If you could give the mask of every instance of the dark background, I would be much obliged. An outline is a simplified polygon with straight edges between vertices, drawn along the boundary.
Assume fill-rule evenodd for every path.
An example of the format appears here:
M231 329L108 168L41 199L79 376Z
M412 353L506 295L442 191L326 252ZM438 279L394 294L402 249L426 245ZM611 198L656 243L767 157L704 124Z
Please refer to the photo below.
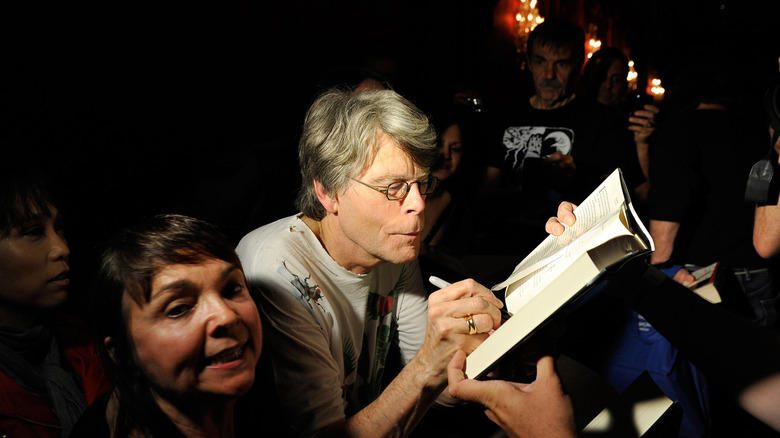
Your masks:
M31 163L46 170L60 192L71 247L75 290L86 286L97 246L120 226L156 212L188 213L217 223L234 241L256 226L295 211L292 204L298 180L294 140L319 78L337 66L363 64L382 70L397 90L425 108L452 97L453 92L474 89L485 97L486 113L500 110L527 92L505 22L517 0L352 0L312 1L231 1L208 7L147 5L130 3L64 5L2 11L0 70L1 159ZM721 59L741 72L746 95L759 96L763 84L776 72L780 49L779 2L738 1L539 0L543 17L564 16L582 25L598 22L601 40L625 49L637 63L641 80L651 73L661 77L668 90L686 67Z

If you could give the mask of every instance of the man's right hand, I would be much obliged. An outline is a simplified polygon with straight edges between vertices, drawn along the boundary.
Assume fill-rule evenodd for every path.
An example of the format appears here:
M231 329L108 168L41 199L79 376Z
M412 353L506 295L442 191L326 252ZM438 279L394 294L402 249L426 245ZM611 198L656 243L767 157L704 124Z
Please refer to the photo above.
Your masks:
M416 357L425 367L427 373L440 383L446 383L446 367L453 356L459 349L469 353L475 349L488 337L490 332L498 328L502 322L500 309L504 305L490 290L470 278L450 285L431 294L428 300L428 321L425 343ZM470 334L469 315L473 323L474 334Z

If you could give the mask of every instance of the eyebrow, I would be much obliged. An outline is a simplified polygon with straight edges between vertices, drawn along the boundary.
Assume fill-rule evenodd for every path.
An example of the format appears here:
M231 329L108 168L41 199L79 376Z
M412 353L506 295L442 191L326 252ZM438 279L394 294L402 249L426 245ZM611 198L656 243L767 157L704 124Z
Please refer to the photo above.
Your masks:
M386 183L384 182L391 183L401 181L418 181L423 180L429 177L431 172L426 171L425 172L411 177L408 176L408 174L404 175L396 174L398 175L385 175L375 180L378 184L379 182Z
M167 284L160 288L150 294L149 301L156 297L172 291L186 289L192 286L192 282L188 279L180 279ZM220 275L220 280L224 280L228 277L235 271L240 271L239 267L235 264L231 264L224 269Z

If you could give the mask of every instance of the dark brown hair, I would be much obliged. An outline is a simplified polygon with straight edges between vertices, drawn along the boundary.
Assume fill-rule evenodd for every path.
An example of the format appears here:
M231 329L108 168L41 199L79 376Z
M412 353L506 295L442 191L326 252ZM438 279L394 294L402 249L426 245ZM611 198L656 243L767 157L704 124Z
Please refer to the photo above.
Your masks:
M98 274L92 290L91 310L105 368L116 389L119 405L116 423L116 437L125 437L137 432L146 437L159 436L182 436L154 402L147 379L141 372L135 361L134 348L130 338L123 308L123 295L127 295L139 303L148 302L154 275L166 266L174 264L196 264L208 259L218 259L234 265L241 269L240 261L231 244L218 228L204 221L181 215L167 214L148 218L132 228L125 229L108 242L102 253ZM111 349L102 340L111 337Z

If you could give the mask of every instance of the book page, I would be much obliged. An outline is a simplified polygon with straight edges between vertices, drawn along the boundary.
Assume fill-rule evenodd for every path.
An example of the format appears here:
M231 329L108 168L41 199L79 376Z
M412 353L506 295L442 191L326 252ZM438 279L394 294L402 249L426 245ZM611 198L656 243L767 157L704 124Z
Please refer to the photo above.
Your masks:
M546 265L551 264L564 257L566 252L584 252L590 246L586 236L594 236L598 233L589 233L589 231L601 226L612 217L616 216L626 204L620 172L617 168L605 181L574 210L577 219L573 227L569 227L559 236L549 236L518 265L507 280L494 286L492 290L499 290L541 268ZM573 244L582 238L578 245Z
M596 226L590 229L582 236L571 244L548 264L529 275L507 286L505 297L507 310L510 314L514 314L527 302L570 267L573 262L583 254L592 252L591 258L596 266L600 270L623 258L628 254L642 249L646 249L641 240L634 238L633 234L626 228L621 215L609 217ZM628 240L616 239L620 236L632 236Z
M690 273L694 278L693 282L686 282L682 284L685 286L694 289L698 284L702 282L707 281L712 277L720 263L716 262L708 266L697 270Z

